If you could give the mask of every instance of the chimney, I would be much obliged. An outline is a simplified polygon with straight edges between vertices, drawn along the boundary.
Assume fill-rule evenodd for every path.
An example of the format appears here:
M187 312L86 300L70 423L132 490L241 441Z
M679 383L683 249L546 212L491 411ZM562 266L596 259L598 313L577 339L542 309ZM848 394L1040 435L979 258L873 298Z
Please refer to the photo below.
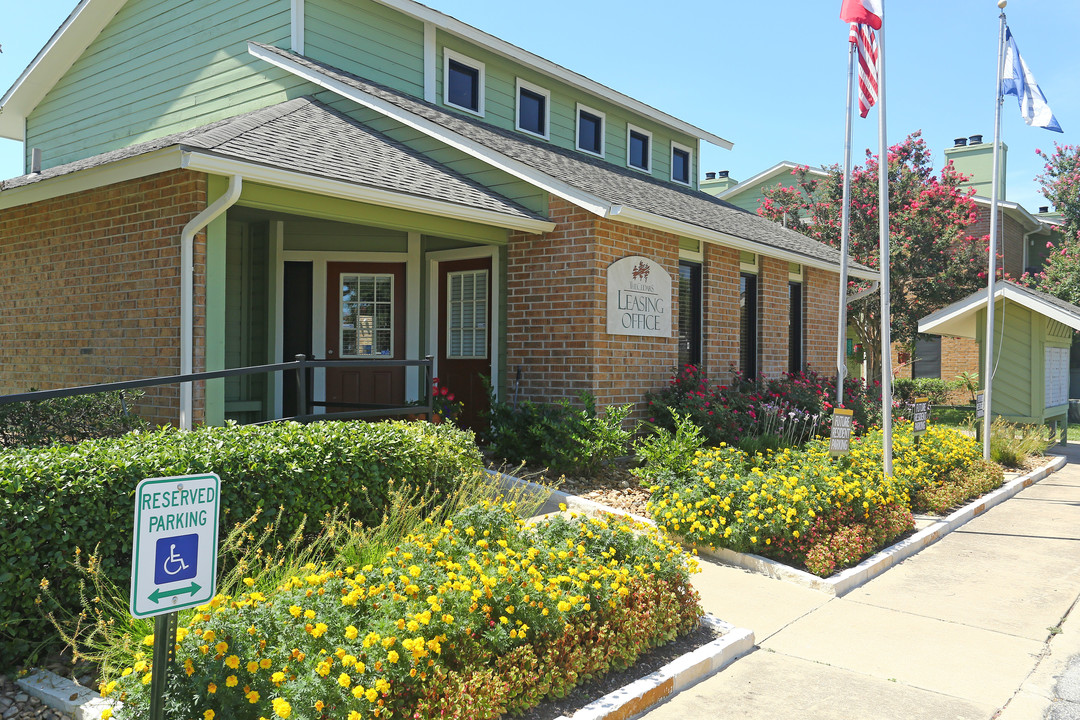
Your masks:
M973 134L968 137L954 138L954 145L945 149L944 153L946 162L952 162L955 169L968 177L963 186L974 188L978 196L989 198L992 193L992 178L993 143L983 141L983 134ZM1003 142L1001 146L1000 181L999 191L1003 200L1008 198L1005 181L1007 174L1007 147Z
M706 172L706 180L715 180L716 178L716 172Z
M42 161L42 152L40 148L33 148L31 152L31 174L40 174Z
M1048 214L1049 212L1049 206L1040 206L1039 209L1038 214Z

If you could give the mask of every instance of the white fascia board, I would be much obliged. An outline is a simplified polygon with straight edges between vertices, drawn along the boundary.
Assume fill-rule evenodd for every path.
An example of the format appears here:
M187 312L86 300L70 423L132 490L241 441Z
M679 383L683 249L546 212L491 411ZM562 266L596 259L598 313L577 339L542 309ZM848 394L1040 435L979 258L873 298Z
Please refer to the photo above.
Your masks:
M1052 228L1045 227L1042 221L1037 218L1028 211L1020 204L1015 202L998 200L998 206L1001 210L1019 218L1022 224L1026 225L1029 232L1048 231ZM988 210L991 204L991 199L983 196L972 196L972 198L977 204L985 206Z
M81 0L64 22L0 99L0 137L23 141L23 121L89 46L127 0Z
M1003 296L1025 307L1034 310L1075 330L1080 330L1080 316L1046 302L1042 299L1027 293L1022 289L1008 283L1002 283L995 288L995 297Z
M367 107L481 160L492 166L562 198L597 215L605 216L611 205L602 199L540 172L528 165L508 157L442 126L412 113L396 105L359 90L315 70L249 43L248 48L250 54L271 64L361 105Z
M733 148L733 143L727 140L616 91L588 78L442 13L410 0L376 0L378 2L419 20L432 23L443 30L483 47L490 51L530 67L563 82L597 96L637 114L647 117L665 126L729 150Z
M537 234L553 231L555 223L511 216L496 212L374 188L269 167L191 150L183 152L181 168L218 175L241 175L247 181L375 205Z
M722 199L739 193L745 190L750 186L755 185L764 181L770 177L778 175L785 171L788 173L800 166L796 163L788 161L783 161L733 186L717 196ZM808 167L808 172L812 175L820 177L826 177L827 173L819 167Z
M724 233L707 229L693 224L650 213L626 206L614 206L606 217L645 227L711 243L725 246L832 272L839 273L839 265ZM848 273L854 277L869 280L881 280L878 273L851 268Z
M0 210L63 196L176 169L181 167L180 149L174 146L96 167L58 176L0 192Z
M956 334L969 337L976 337L974 314L985 308L987 303L987 294L985 290L981 290L924 318L919 322L919 332L933 333ZM1004 298L1037 312L1076 330L1080 330L1080 315L1074 314L1047 302L1010 283L1000 281L995 285L994 292L995 300Z

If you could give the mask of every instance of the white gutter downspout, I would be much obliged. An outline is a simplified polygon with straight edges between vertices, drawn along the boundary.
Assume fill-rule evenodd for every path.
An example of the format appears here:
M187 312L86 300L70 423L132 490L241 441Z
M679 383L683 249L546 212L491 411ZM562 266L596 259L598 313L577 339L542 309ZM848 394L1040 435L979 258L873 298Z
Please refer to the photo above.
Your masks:
M193 362L193 296L194 274L194 239L196 235L238 200L241 194L243 179L239 174L232 174L229 179L229 184L225 193L186 224L181 233L181 324L180 347L180 375L192 374ZM180 404L180 428L187 430L192 429L193 396L191 382L181 383Z

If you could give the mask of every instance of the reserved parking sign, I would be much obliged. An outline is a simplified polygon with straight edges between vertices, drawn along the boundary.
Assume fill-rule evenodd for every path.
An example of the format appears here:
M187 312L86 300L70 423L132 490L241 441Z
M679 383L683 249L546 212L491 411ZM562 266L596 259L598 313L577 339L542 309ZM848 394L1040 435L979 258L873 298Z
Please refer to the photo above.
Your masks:
M134 525L130 611L134 617L150 617L208 603L216 591L216 570L220 480L216 474L146 479L137 485Z

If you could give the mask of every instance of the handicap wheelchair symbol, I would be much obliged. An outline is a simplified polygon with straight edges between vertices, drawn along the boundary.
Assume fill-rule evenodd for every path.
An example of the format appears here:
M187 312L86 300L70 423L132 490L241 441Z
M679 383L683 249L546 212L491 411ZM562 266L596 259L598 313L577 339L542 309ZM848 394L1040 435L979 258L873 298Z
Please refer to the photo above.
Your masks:
M198 534L181 535L157 539L155 557L155 573L154 582L156 586L193 578L197 575L198 545Z

